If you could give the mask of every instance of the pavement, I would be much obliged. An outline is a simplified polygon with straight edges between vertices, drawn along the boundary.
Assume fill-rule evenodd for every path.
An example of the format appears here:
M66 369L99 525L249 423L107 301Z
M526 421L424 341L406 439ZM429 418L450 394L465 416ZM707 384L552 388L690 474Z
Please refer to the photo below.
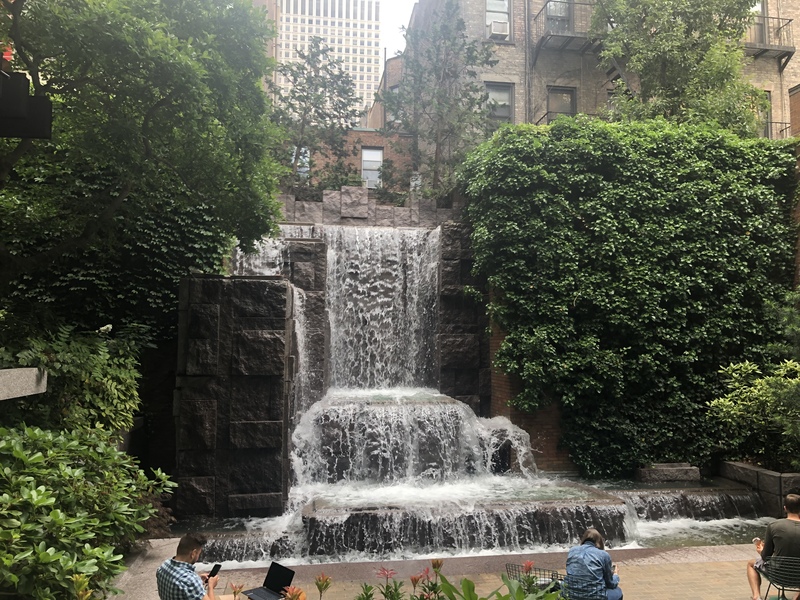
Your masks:
M746 574L746 563L757 556L751 543L740 545L610 550L611 557L618 567L625 600L675 600L685 598L704 600L751 600ZM295 577L293 584L305 590L310 600L314 600L318 595L313 579L322 572L332 577L332 585L324 595L324 600L354 600L364 582L374 586L383 581L375 573L382 567L396 571L396 579L405 581L404 590L409 591L411 587L408 578L430 566L430 560L396 561L294 565ZM511 554L457 558L446 557L441 573L452 582L459 582L464 576L474 581L479 596L484 597L503 585L499 574L505 572L505 563L522 563L530 559L540 568L564 570L566 552L557 553ZM158 600L154 573L162 561L174 555L178 539L151 539L139 552L128 557L129 569L118 579L117 586L127 598L139 600ZM247 589L261 585L267 568L239 569L223 568L217 592L230 593L230 588L223 590L226 585L244 583ZM777 594L770 594L770 598L777 598ZM767 591L765 582L761 591Z

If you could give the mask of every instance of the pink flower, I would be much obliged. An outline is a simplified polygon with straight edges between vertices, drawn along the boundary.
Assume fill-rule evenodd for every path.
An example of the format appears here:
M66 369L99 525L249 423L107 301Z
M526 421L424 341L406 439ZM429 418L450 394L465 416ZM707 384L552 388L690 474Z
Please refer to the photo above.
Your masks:
M523 562L522 569L525 574L529 574L532 570L534 567L534 562L530 560Z
M416 588L420 582L424 577L424 573L419 573L421 574L410 576L410 580L412 584L412 587L415 594Z
M387 584L389 579L394 577L397 574L394 570L383 567L377 571L376 575L381 578L384 578Z
M421 574L423 578L427 581L431 581L431 577L430 568L426 567Z
M441 569L443 565L443 560L441 559L432 559L431 561L431 565L433 569L435 572L439 572Z

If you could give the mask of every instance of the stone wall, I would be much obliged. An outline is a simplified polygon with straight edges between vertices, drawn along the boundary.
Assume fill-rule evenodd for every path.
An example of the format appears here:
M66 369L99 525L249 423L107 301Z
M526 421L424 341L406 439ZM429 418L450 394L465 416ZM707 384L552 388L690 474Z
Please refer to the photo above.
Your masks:
M461 223L449 222L441 225L441 255L439 263L439 313L437 343L440 374L440 392L458 399L470 405L478 416L489 416L492 389L491 384L488 338L485 334L488 323L484 305L464 293L464 287L475 283L472 276L472 254L469 242L469 232L467 226Z
M443 223L459 217L461 212L461 205L457 204L452 208L437 208L435 202L429 199L421 199L412 194L406 207L378 204L375 198L370 196L368 188L356 187L343 187L341 191L325 190L322 202L296 200L293 195L283 195L278 198L283 206L284 219L288 222L334 225L434 228Z
M746 485L757 492L761 498L768 516L779 518L784 517L783 502L786 493L797 493L800 488L800 473L782 473L769 470L745 463L724 461L721 466L720 471L721 476Z
M288 489L287 433L288 427L287 411L291 372L289 348L292 326L292 297L289 283L281 278L228 278L213 276L201 276L183 280L180 298L178 367L173 411L176 421L177 436L176 479L179 485L176 497L176 511L180 516L197 515L224 517L243 515L268 516L282 514Z

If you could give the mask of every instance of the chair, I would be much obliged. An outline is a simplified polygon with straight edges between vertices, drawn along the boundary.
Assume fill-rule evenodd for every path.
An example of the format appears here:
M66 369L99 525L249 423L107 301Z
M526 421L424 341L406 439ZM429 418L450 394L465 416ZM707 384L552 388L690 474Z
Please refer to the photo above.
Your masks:
M506 571L509 578L521 582L525 576L532 576L536 578L537 584L541 589L545 589L554 583L553 590L559 590L564 577L565 576L556 570L552 570L537 568L531 568L527 573L523 570L523 566L510 563L506 563Z
M594 579L587 579L566 575L563 580L562 584L561 593L562 597L568 600L607 600L607 594L605 582Z
M764 599L768 599L770 588L775 587L780 593L780 599L786 599L785 591L800 591L800 558L780 556L772 556L766 562L761 572L769 583Z

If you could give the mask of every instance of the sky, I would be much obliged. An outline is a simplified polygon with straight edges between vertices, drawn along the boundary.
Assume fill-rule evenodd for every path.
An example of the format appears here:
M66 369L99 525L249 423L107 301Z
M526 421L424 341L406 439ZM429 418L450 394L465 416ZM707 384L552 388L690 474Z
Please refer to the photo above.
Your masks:
M398 51L402 51L405 44L401 28L407 26L416 0L381 0L380 8L381 14L381 42L383 47L387 50L386 57L390 58L396 55Z

